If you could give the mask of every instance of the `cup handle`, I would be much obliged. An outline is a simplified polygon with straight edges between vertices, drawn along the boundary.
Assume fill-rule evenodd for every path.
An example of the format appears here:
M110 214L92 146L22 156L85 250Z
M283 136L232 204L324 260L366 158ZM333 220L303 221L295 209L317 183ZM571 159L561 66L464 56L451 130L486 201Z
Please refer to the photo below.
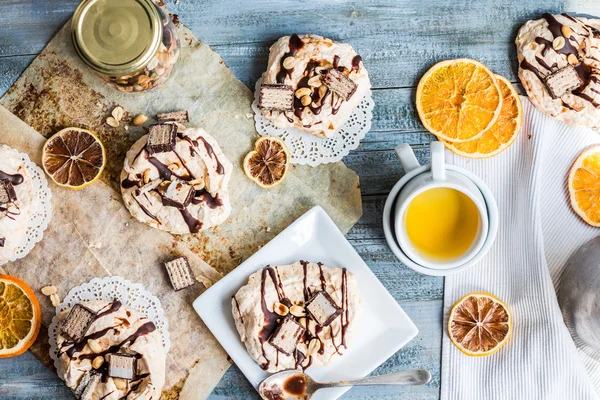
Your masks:
M442 181L446 179L445 151L443 143L438 141L433 141L430 146L431 152L431 166L432 176L434 180L438 181Z
M406 144L401 144L395 148L395 151L405 172L408 173L413 170L421 166L418 161L410 145Z

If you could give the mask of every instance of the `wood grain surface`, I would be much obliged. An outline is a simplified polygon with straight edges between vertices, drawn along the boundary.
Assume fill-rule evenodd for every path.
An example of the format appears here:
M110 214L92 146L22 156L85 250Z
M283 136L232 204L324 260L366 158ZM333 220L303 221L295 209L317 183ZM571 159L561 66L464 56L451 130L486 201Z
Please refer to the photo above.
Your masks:
M440 382L440 349L442 334L443 279L419 275L400 263L390 251L385 241L381 224L381 216L386 195L403 173L392 149L403 142L412 144L420 160L426 164L429 157L427 146L432 137L420 124L414 106L414 89L420 76L436 61L458 57L470 57L486 63L492 70L516 82L516 57L514 38L520 25L530 19L538 19L543 12L571 12L600 16L600 6L597 0L452 0L315 1L279 0L167 0L167 5L198 37L216 50L240 80L251 88L265 68L269 46L280 36L292 33L315 33L349 43L361 54L372 79L375 106L372 130L357 149L344 159L345 163L360 175L364 215L347 237L384 285L419 327L420 334L373 373L378 374L409 368L426 368L432 370L433 382L422 388L354 388L343 397L349 399L438 399ZM3 20L0 30L0 95L5 92L60 27L68 20L79 0L1 0L0 11ZM59 379L27 352L14 359L0 360L0 399L73 398ZM259 398L239 370L233 365L211 395L210 399L253 399Z

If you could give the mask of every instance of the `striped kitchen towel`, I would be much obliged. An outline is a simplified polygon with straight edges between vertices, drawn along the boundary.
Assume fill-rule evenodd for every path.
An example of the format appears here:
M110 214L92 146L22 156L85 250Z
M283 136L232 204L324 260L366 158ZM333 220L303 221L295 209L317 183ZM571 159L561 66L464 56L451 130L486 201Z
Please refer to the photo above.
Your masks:
M472 269L446 278L445 285L441 396L442 400L541 399L579 400L596 399L600 390L600 364L578 349L563 321L555 291L560 285L561 274L566 260L581 244L600 234L600 230L586 225L570 208L566 186L568 174L572 164L582 150L591 145L600 143L600 134L586 128L573 128L536 110L526 97L522 97L524 111L522 132L514 144L498 156L482 160L474 160L448 154L448 160L477 174L489 185L497 200L500 213L500 225L497 240L489 254ZM490 357L469 357L462 354L451 342L447 333L447 318L452 305L465 294L476 291L490 292L504 301L512 311L514 320L513 335L504 348Z

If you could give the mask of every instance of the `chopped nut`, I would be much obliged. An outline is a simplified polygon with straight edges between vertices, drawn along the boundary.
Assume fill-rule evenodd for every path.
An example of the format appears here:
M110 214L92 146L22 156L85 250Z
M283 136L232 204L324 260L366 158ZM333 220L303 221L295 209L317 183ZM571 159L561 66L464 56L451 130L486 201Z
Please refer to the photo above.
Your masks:
M289 311L293 316L298 317L303 317L306 315L303 307L295 305L291 306L293 307L290 307Z
M301 98L301 102L303 106L307 106L311 104L312 100L311 96L307 95L306 95Z
M137 114L139 115L135 116L132 122L134 126L138 126L143 124L144 123L148 120L148 117L143 114Z
M319 75L317 75L309 79L308 84L313 87L320 87L322 83L321 80L321 76Z
M319 96L322 100L324 97L328 91L328 87L325 85L321 85L318 90L318 91Z
M104 361L104 357L102 356L98 356L94 358L92 362L92 366L94 369L98 369L103 365Z
M144 184L148 184L150 181L150 177L151 171L150 169L146 169L143 174L143 182Z
M554 50L558 50L562 49L565 45L565 41L564 37L560 36L556 38L555 38L552 44Z
M125 379L119 378L113 378L113 381L118 390L126 390L127 388L127 382Z
M290 69L294 68L295 64L296 66L296 62L295 58L290 56L290 57L285 58L283 62L283 67L289 70Z
M115 119L118 122L120 122L123 116L124 112L123 108L120 106L118 106L114 108L111 114Z
M311 89L309 88L304 87L297 90L296 89L295 96L299 99L303 97L311 94Z
M87 340L87 344L90 349L93 353L101 353L103 349L102 348L97 340L89 339Z
M107 124L112 127L116 127L115 128L119 126L119 122L113 117L111 116L106 119L106 124Z
M54 307L58 307L60 304L60 300L59 296L55 293L56 294L52 294L50 297L51 302Z
M579 64L579 61L577 57L573 54L569 54L568 58L567 56L567 60L571 65L575 65Z
M569 38L573 33L573 31L569 26L563 25L561 29L561 33L562 33L564 37Z
M307 355L310 356L314 354L319 351L321 347L321 343L319 339L315 338L314 338L309 342L308 346L308 350Z
M150 78L146 75L141 75L137 77L137 83L143 87L143 85L147 84L150 82Z
M304 318L300 318L299 321L300 325L306 329L307 325L307 319L303 317Z
M281 303L278 302L277 304L276 302L273 308L273 311L277 314L281 316L286 316L289 312L289 308L285 305Z
M50 285L51 286L46 286L40 289L41 293L45 295L46 296L50 296L57 293L57 289L56 286Z
M169 170L174 171L178 170L178 169L182 168L182 165L178 162L174 162L176 163L173 163L168 166Z

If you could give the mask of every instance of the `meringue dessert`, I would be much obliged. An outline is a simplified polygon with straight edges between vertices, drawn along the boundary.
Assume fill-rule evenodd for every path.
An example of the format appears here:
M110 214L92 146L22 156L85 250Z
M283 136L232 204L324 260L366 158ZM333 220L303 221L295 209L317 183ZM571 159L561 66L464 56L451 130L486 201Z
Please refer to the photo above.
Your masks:
M519 29L516 41L519 64L519 77L530 99L539 110L572 125L582 125L594 128L600 127L600 20L575 17L565 14L557 15L543 14L542 19L529 21Z
M111 302L101 301L82 302L69 309L64 310L59 316L59 328L57 342L59 361L58 374L74 392L77 398L93 400L104 399L108 400L129 399L159 399L165 380L165 368L166 359L161 336L154 323L138 313L126 307L116 300Z
M177 123L159 123L151 126L149 134L140 138L126 155L125 164L121 174L121 189L124 202L134 218L155 228L177 234L195 233L220 224L226 220L231 211L230 200L227 187L234 167L223 153L215 139L204 130L191 128L186 129Z
M39 204L38 198L32 183L32 177L28 174L23 160L17 150L5 145L0 145L0 264L10 260L15 254L24 241L29 223Z
M320 263L299 261L290 265L267 267L252 274L247 283L232 297L232 312L237 330L251 357L265 370L271 373L288 369L305 369L311 366L326 366L337 357L341 356L347 348L361 314L361 300L355 276L344 268L327 267Z
M332 137L346 121L371 88L369 77L360 57L350 45L337 43L329 39L315 35L298 35L294 34L279 39L270 49L267 71L263 76L263 86L260 93L259 106L262 114L280 128L295 127L307 132L323 137Z

